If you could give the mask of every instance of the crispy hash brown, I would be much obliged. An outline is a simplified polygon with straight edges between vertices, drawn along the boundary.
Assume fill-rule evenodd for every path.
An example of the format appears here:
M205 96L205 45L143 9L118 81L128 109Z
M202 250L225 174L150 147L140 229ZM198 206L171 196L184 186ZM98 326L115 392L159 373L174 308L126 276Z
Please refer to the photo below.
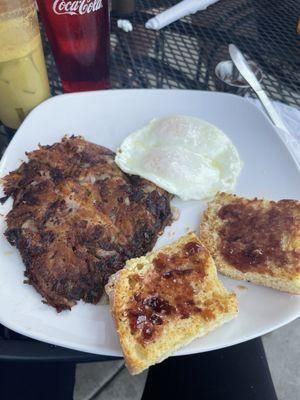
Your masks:
M25 275L27 279L45 299L47 303L59 311L70 308L80 299L92 303L97 303L102 295L104 287L110 275L123 267L125 261L130 258L139 256L151 250L159 234L171 219L170 202L170 195L146 180L125 174L118 168L114 161L114 153L108 149L88 142L82 138L72 136L50 146L42 146L37 150L27 154L29 161L24 163L16 170L4 177L4 190L7 197L13 196L13 207L6 217L7 227L5 234L8 241L19 249L26 268Z
M219 193L209 204L203 215L200 228L200 239L210 251L220 272L233 278L240 279L296 294L300 294L300 202L295 200L270 201L259 199L248 199L225 193Z
M189 233L177 241L145 256L127 261L125 268L110 277L106 290L110 299L111 309L127 366L132 374L136 374L153 364L161 361L183 346L189 343L194 339L205 334L233 318L237 313L237 302L236 297L233 293L229 293L218 279L216 270L213 260L208 251L204 248L195 234Z

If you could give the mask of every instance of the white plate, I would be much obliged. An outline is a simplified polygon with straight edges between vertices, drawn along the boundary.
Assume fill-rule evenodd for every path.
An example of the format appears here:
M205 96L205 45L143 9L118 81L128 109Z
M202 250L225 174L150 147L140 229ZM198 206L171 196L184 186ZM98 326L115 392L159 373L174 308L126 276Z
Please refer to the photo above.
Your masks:
M0 177L19 166L21 159L25 159L24 152L35 149L38 143L51 144L60 140L64 134L82 134L88 140L108 147L114 150L129 133L145 124L152 118L177 113L201 117L222 129L231 139L237 148L245 164L236 189L237 194L248 196L259 196L271 199L289 198L300 199L299 170L271 124L261 111L242 98L227 94L196 91L174 90L113 90L115 91L90 92L57 96L41 104L27 117L10 144L0 164ZM108 306L91 305L81 302L70 311L65 311L59 314L52 308L42 303L40 295L31 286L23 284L23 276L24 266L17 250L9 245L3 237L0 241L0 322L10 328L25 335L54 344L92 353L117 356L121 355L120 349ZM279 327L291 321L300 315L300 296L294 296L251 284L220 277L227 288L235 291L238 296L240 313L234 321L226 324L205 337L197 340L180 350L177 354L187 354L211 350L228 346L256 337ZM198 231L200 216L206 204L198 202L183 202L175 199L174 204L181 209L181 216L172 226L166 229L164 235L158 240L157 246L170 242L186 232L187 227ZM0 210L3 215L12 207L9 200ZM1 237L5 229L4 217L1 217L0 233ZM243 290L237 286L242 285L246 286Z

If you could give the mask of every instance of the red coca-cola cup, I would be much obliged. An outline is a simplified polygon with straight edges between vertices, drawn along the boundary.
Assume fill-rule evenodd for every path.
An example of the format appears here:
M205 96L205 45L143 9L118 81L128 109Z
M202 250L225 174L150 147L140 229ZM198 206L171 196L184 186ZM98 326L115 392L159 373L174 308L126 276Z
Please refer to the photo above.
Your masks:
M38 6L58 69L61 79L64 91L68 92L94 90L109 88L109 19L108 0L37 0Z

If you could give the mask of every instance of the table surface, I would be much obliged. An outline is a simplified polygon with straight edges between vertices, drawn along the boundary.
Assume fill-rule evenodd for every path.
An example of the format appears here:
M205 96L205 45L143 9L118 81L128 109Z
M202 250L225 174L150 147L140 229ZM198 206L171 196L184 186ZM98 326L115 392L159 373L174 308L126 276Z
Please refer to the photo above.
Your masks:
M151 17L178 2L177 0L137 0L136 13L127 17L133 24L134 30L128 34L117 28L117 17L113 16L111 22L111 87L119 89L126 88L166 88L212 90L231 90L222 85L214 73L217 62L229 59L228 44L234 43L252 60L260 66L264 75L262 84L270 98L300 108L300 36L296 32L297 21L300 14L300 0L221 0L204 11L187 17L157 32L145 29L144 24ZM55 361L60 360L77 362L101 360L101 357L57 347L31 340L15 333L0 325L0 360L34 360ZM42 31L46 61L52 94L56 95L62 93L61 85L46 37ZM0 124L0 155L11 139Z

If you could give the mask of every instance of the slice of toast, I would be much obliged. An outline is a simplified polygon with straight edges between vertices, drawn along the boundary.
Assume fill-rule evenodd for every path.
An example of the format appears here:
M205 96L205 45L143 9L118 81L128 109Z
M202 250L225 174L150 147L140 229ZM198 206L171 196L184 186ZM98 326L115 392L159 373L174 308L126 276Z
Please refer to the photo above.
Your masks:
M216 270L213 260L208 252L202 245L194 233L189 233L175 242L145 256L127 261L125 268L110 277L106 290L109 296L112 313L127 366L131 374L138 374L150 366L163 360L180 348L196 338L204 335L233 318L237 313L237 302L235 294L229 293L218 279Z
M208 206L203 215L200 227L200 240L208 248L214 259L218 270L225 275L237 279L246 280L251 282L294 294L300 294L300 201L290 200L271 201L259 199L248 199L225 193L218 193Z

